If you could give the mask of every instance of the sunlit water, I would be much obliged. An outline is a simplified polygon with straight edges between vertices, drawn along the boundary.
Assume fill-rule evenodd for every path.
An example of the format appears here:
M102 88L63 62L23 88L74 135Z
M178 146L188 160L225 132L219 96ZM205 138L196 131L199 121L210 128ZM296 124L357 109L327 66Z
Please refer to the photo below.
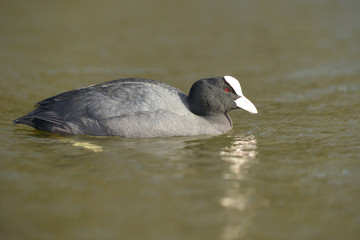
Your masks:
M2 111L0 122L0 239L278 239L357 239L360 234L360 127L360 50L358 44L360 40L360 4L356 1L199 1L139 1L111 1L101 4L91 1L79 1L75 3L9 2L1 4L0 102ZM12 126L12 120L30 111L35 102L63 91L122 77L146 77L164 81L187 92L193 82L199 78L228 75L240 78L245 95L258 107L259 115L252 115L240 110L231 112L234 129L224 135L141 139L126 139L114 137L62 136L37 131L25 126Z

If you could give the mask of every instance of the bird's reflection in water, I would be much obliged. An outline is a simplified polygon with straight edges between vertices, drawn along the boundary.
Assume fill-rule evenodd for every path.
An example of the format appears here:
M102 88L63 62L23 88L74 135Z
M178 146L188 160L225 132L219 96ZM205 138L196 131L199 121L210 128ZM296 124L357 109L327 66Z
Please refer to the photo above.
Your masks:
M235 136L230 147L223 148L220 152L220 158L228 164L223 173L223 177L226 181L227 179L224 194L220 199L220 204L226 211L228 221L226 223L222 232L221 239L238 239L244 237L246 234L246 230L252 222L255 216L255 212L249 206L251 203L251 198L255 192L254 188L244 186L243 182L246 181L246 174L248 169L256 162L257 150L257 141L254 135L249 135L245 136Z

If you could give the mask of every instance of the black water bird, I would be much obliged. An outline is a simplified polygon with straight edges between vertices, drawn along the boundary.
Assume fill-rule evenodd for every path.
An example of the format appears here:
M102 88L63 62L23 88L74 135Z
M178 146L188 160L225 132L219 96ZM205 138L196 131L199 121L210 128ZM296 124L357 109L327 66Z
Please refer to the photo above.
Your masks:
M40 130L61 134L132 137L133 138L171 136L179 136L213 134L222 134L232 129L232 122L228 114L230 110L241 108L256 115L257 109L243 94L239 81L230 76L201 79L195 82L191 88L188 96L181 91L165 83L148 79L134 78L121 79L89 86L62 93L39 102L31 112L15 120L14 124L25 124Z

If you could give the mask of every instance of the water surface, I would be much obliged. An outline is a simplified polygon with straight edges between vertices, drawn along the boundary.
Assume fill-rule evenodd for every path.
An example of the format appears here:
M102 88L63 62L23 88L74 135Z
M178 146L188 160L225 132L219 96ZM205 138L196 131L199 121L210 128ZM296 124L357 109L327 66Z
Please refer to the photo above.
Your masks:
M360 234L360 130L360 80L360 18L358 1L201 1L135 1L85 1L53 3L40 1L22 2L14 1L1 3L0 101L2 112L0 119L0 239L272 239L357 239ZM224 135L141 139L127 139L112 137L62 136L41 132L25 126L12 126L12 120L30 111L35 102L64 91L122 77L144 77L164 81L187 92L193 82L199 78L230 75L240 79L245 95L258 107L259 115L253 115L241 110L230 112L235 128Z

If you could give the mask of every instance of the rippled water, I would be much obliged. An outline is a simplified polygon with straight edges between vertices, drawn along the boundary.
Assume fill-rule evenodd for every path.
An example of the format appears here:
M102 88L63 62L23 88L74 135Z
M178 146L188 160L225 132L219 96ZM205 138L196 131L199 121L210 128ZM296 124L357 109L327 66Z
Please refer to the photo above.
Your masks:
M360 234L360 127L360 48L359 1L228 1L224 2L195 0L190 2L136 0L132 1L84 1L55 3L35 1L21 3L14 1L1 4L0 102L2 110L0 121L0 239L302 239L357 239ZM127 139L112 137L62 136L37 131L25 126L12 126L12 120L30 111L35 102L67 90L122 77L145 77L164 81L187 92L193 82L201 78L228 74L240 79L245 95L258 107L259 115L252 115L240 110L231 112L234 129L224 135L141 139Z

